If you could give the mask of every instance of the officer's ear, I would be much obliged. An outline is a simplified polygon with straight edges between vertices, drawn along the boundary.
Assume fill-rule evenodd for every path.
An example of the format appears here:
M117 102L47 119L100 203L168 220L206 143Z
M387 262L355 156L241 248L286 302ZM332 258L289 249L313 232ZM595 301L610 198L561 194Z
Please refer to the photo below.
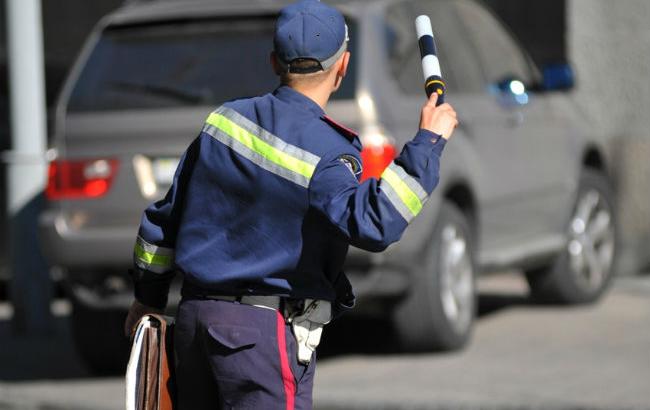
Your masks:
M281 75L283 71L277 59L277 55L273 50L270 54L270 62L272 67L275 74L279 76Z
M346 51L341 58L342 60L341 64L338 69L337 72L337 76L341 77L342 79L346 75L350 57L350 52Z
M337 62L338 66L336 69L336 74L334 78L334 84L333 91L337 91L339 88L346 74L350 56L350 52L346 51L340 58L339 62Z

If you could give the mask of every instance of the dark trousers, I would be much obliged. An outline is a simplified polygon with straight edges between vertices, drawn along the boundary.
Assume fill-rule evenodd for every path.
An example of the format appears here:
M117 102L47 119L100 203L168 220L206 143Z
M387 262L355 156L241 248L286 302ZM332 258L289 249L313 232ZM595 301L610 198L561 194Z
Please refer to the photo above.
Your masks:
M176 371L178 408L182 410L225 409L304 410L312 408L312 393L316 359L314 355L309 366L300 364L297 359L297 345L290 326L278 311L225 301L188 299L182 301L177 314L174 338L176 354Z

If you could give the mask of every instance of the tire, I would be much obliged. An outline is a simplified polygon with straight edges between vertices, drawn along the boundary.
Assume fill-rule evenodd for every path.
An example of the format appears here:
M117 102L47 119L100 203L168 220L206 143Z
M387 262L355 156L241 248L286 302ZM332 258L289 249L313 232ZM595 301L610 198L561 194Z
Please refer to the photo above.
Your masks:
M597 170L585 169L580 178L578 192L571 216L567 224L567 245L549 266L525 273L534 299L543 303L572 304L582 304L596 302L608 288L614 275L618 227L617 223L614 196L607 178Z
M476 314L476 262L474 240L467 218L454 204L444 201L432 233L432 238L424 249L423 265L414 272L411 288L406 298L394 311L394 324L403 349L410 351L446 351L461 349L470 339Z
M76 302L73 307L72 320L72 330L78 353L93 374L104 375L111 375L125 372L130 347L128 339L124 336L123 327L127 311L117 308L105 309L95 308Z

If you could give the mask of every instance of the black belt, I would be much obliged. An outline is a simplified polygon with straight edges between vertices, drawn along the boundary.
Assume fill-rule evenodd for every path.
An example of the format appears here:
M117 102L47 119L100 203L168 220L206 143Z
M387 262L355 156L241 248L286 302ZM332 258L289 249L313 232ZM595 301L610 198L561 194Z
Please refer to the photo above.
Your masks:
M184 298L193 299L200 299L219 300L249 305L263 308L272 309L281 312L285 318L301 314L305 306L304 300L277 296L255 295L243 295L237 296L220 294L217 292L198 288L185 281L181 293Z
M281 310L284 304L282 298L278 296L258 296L254 295L240 296L216 295L206 295L205 298L208 299L228 301L275 310Z

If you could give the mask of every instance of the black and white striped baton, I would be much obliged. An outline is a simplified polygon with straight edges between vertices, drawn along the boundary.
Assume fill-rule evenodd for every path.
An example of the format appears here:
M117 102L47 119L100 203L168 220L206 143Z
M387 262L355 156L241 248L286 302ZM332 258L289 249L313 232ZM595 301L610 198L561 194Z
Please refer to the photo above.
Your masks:
M434 91L439 95L436 105L440 105L444 102L445 84L441 75L441 71L434 39L431 23L429 17L425 15L420 15L415 20L415 25L421 57L425 86L426 94L428 98Z

